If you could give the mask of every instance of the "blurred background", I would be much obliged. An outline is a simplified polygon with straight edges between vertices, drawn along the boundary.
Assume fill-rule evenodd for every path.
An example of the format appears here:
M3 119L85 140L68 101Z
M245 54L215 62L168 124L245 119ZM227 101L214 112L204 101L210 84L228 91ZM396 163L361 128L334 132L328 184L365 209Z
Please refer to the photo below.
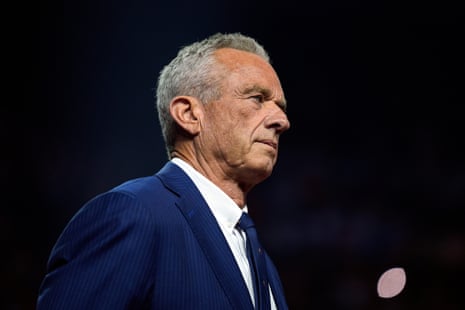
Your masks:
M29 4L21 2L12 21L5 25L4 50L12 54L3 59L8 69L6 88L14 96L3 96L1 130L3 146L1 177L2 201L0 214L1 264L0 285L1 309L34 309L39 286L45 273L49 253L60 233L75 212L92 197L131 178L154 174L167 160L154 106L154 90L158 73L176 54L180 47L217 32L241 32L257 39L268 51L285 90L292 127L281 139L280 158L272 176L253 191L248 203L263 240L281 275L290 309L464 309L465 233L464 224L465 190L464 57L464 13L459 1L364 1L358 0L288 1L204 1L126 1L110 0L56 1ZM403 267L407 275L407 286L398 296L388 299L379 298L375 289L379 276L390 267Z

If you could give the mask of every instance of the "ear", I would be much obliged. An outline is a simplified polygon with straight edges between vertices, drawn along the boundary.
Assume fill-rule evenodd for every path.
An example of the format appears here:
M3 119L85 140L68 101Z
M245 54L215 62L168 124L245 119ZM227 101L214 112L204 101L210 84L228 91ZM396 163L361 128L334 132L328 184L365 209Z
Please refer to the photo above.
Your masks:
M200 132L201 124L200 120L203 114L202 104L197 98L189 96L176 96L170 103L170 113L177 125L190 135L195 136Z

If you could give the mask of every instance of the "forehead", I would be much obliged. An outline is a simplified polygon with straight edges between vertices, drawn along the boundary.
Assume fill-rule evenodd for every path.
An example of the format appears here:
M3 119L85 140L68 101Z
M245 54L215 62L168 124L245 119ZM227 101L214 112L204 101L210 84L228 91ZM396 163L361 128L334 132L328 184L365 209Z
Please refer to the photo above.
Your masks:
M253 67L259 68L263 70L270 71L275 74L274 70L268 62L259 56L253 53L235 49L231 48L222 48L214 51L215 58L221 63L226 66L229 70L234 71L240 70L244 68Z
M225 66L228 71L227 79L230 86L235 85L234 81L248 87L253 86L257 86L268 89L277 96L283 97L280 81L275 71L269 63L258 55L245 51L228 48L223 48L215 51L215 56L218 61Z

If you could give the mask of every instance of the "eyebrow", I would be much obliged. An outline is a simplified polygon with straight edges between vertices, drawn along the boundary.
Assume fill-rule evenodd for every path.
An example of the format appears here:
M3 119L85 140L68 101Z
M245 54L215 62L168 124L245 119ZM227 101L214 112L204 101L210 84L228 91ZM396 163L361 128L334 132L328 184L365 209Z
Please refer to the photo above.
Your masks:
M239 93L243 95L247 95L255 93L259 93L263 95L267 99L271 98L272 94L272 92L270 89L262 87L258 85L254 85L247 87ZM274 100L279 107L284 111L286 111L287 107L287 103L285 99L281 100L277 99L279 100Z

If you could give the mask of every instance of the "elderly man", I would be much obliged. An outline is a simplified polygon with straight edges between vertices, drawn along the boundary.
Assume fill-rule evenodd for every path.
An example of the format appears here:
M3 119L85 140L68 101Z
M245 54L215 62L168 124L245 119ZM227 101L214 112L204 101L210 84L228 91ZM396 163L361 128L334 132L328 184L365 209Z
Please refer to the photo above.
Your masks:
M162 71L158 80L157 97L158 114L167 149L169 162L155 175L129 181L92 199L75 215L63 231L51 253L47 274L41 286L37 309L263 309L287 309L284 293L276 270L270 258L261 247L250 219L247 215L247 195L252 188L270 175L277 159L280 135L289 128L284 95L278 76L270 64L266 51L253 39L238 33L215 35L182 48L177 55Z

